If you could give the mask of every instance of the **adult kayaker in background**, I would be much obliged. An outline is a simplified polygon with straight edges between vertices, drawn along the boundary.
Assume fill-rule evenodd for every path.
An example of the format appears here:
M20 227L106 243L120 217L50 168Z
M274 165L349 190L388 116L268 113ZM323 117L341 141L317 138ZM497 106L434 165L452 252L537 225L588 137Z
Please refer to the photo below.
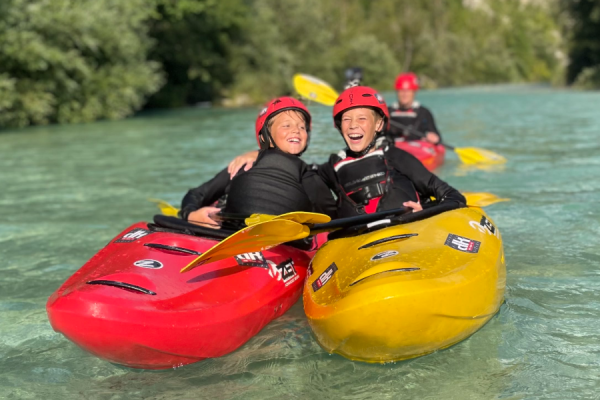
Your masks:
M374 89L362 86L348 88L341 93L335 103L333 113L334 123L347 145L346 149L331 155L328 162L318 166L319 173L329 188L336 194L339 218L399 208L404 206L420 212L423 208L423 203L428 203L430 197L436 197L436 204L445 203L448 209L464 206L466 201L463 195L429 171L411 154L389 145L383 134L389 119L389 112L384 100ZM238 157L230 163L229 168L234 171L244 165L248 169L256 152L250 152Z
M391 120L396 122L400 125L395 125L391 124L385 135L392 141L397 139L412 140L426 140L431 143L436 144L441 141L441 137L432 114L428 109L415 100L416 93L419 89L419 82L417 77L413 72L399 74L395 83L398 102L393 103L389 108ZM425 134L425 137L419 136L415 131Z
M218 229L219 223L210 216L222 210L227 213L245 214L260 213L276 215L294 211L314 211L336 217L336 203L330 191L316 172L298 157L306 150L310 139L311 117L307 108L298 100L288 97L281 97L271 101L260 113L256 121L255 131L260 150L253 169L230 175L226 168L209 181L194 189L189 190L183 199L180 215L184 220ZM214 204L221 200L221 204Z

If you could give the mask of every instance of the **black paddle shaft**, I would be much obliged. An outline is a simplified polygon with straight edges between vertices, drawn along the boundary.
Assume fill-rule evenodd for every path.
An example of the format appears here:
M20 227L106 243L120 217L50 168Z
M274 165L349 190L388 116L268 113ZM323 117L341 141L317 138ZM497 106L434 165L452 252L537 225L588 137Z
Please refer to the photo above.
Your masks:
M381 212L333 220L327 223L321 224L315 224L311 227L311 231L329 231L337 229L345 228L362 224L366 224L372 222L396 216L410 212L411 208L404 207Z
M415 128L411 126L407 126L400 123L396 121L394 121L390 119L390 124L400 129L408 130L420 137L425 138L427 135L419 131ZM447 144L440 141L439 144L440 144L447 148L451 150L452 150L456 149L452 146Z

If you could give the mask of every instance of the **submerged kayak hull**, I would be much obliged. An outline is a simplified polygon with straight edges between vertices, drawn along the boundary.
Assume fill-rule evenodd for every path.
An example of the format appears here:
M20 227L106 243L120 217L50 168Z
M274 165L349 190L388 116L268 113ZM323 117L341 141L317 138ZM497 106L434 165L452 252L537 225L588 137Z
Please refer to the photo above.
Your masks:
M444 162L446 150L444 146L433 144L423 140L406 141L404 140L396 140L395 145L396 147L409 153L416 157L427 169L431 171L441 166Z
M146 223L138 223L128 228L113 240L61 286L48 300L47 311L52 327L86 351L106 360L133 368L160 369L175 367L230 353L245 343L271 321L284 313L299 299L308 264L314 252L301 250L287 246L280 246L264 252L249 253L199 267L183 275L179 271L199 254L216 244L217 240L170 232L151 232Z
M306 315L317 340L325 350L355 360L383 363L418 357L450 346L468 337L484 325L498 311L503 299L506 275L504 256L500 234L488 217L474 209L458 209L425 220L386 228L358 236L331 240L318 251L312 263L310 275L305 284L303 297Z

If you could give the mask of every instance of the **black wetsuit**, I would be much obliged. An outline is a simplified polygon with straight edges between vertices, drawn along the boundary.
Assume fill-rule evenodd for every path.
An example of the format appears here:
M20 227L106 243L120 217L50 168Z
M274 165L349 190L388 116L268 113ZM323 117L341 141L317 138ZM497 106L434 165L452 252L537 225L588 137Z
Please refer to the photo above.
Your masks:
M261 150L252 168L248 171L241 170L231 181L226 168L212 179L197 188L189 190L183 199L180 214L182 218L187 220L189 214L203 207L212 205L224 196L227 196L223 212L244 214L261 213L276 215L296 211L303 211L323 213L335 218L337 214L336 202L332 194L317 172L302 161L299 157L285 153L277 149Z
M406 140L418 140L424 138L408 129L403 129L392 124L396 122L404 126L412 128L424 134L431 132L436 133L442 139L432 114L428 109L422 106L417 102L413 102L412 107L402 107L397 103L392 104L389 108L390 116L392 122L389 129L386 133L386 137L391 140L398 138L403 138Z
M431 196L436 197L436 203L456 202L457 206L466 204L466 200L462 194L426 169L421 162L409 153L389 145L385 143L371 153L359 158L346 157L345 150L337 154L332 154L328 162L319 166L319 172L325 182L334 192L338 198L338 209L339 217L348 217L362 214L401 208L405 201L419 201L425 206Z

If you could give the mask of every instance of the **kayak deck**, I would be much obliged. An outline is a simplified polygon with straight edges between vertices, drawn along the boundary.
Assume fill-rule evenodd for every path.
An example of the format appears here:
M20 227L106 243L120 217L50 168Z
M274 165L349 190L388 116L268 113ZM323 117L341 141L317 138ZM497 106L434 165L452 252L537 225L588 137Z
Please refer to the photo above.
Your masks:
M306 315L317 340L326 351L339 354L354 360L383 363L417 357L452 345L468 337L480 328L498 311L503 299L506 275L504 256L499 232L484 214L474 209L459 209L413 223L389 227L362 235L332 240L319 250L313 260L310 275L305 284L303 297Z
M282 315L299 299L308 264L314 252L301 250L288 246L278 246L267 251L248 253L205 265L185 274L180 273L181 269L200 254L213 246L217 240L179 233L150 231L146 223L137 223L126 229L93 257L61 286L48 300L47 311L52 327L85 350L103 359L133 368L160 369L175 367L209 358L222 356L240 347L272 320Z

